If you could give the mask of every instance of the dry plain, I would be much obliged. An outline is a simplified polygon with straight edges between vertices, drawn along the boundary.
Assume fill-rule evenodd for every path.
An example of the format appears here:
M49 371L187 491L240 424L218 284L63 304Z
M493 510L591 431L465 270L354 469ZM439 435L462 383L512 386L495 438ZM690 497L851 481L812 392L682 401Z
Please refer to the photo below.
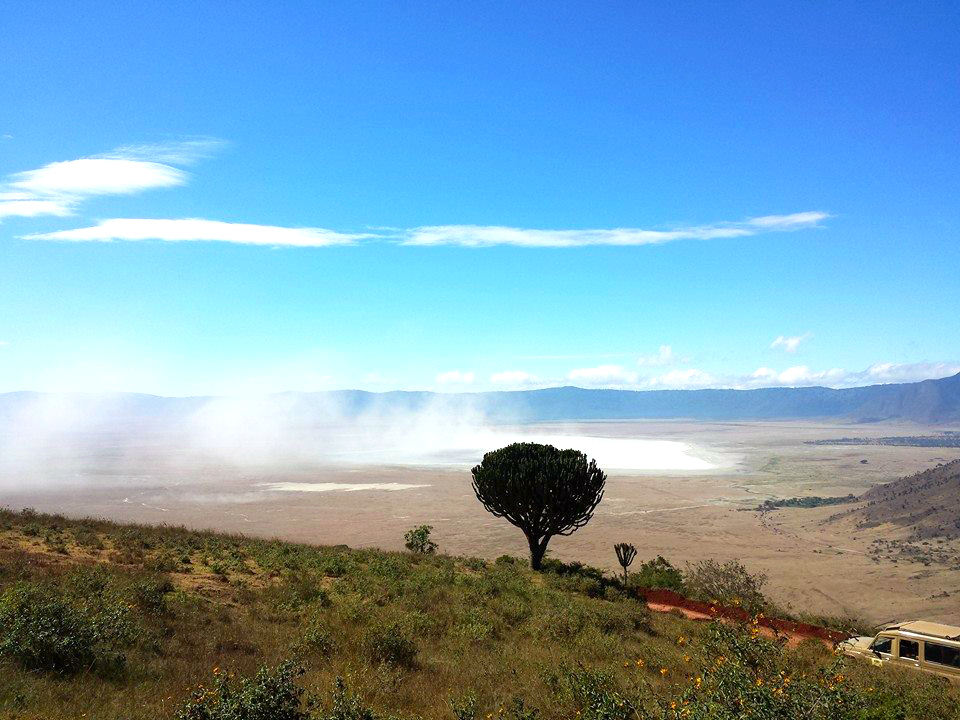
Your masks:
M688 444L690 454L717 466L708 470L610 470L605 497L589 525L572 536L551 541L551 556L614 568L613 542L626 541L637 545L640 559L661 555L680 565L706 558L739 559L751 569L767 572L771 597L796 611L830 614L857 613L875 622L917 617L960 624L960 570L948 564L878 561L869 555L872 540L902 537L903 529L886 527L858 530L849 521L824 523L838 508L788 509L763 514L746 510L769 498L846 495L960 457L960 449L880 446L810 446L804 441L833 438L928 434L930 428L901 424L858 425L809 422L751 422L615 421L524 427L523 434L674 441ZM344 464L298 459L282 462L233 464L228 459L184 452L161 437L123 443L122 451L111 451L111 438L100 438L38 467L3 469L1 503L15 509L27 506L74 516L97 516L123 521L176 524L315 543L400 549L404 531L415 525L430 524L443 551L492 558L504 553L523 555L526 546L518 529L488 515L473 497L468 464Z

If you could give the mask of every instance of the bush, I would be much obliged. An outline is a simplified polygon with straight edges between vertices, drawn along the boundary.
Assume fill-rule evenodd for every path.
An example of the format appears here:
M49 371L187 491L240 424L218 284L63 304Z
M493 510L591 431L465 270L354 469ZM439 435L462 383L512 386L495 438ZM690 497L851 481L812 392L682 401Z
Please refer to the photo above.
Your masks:
M7 589L0 598L0 653L14 659L25 669L59 673L67 676L91 668L105 673L119 670L124 664L125 658L118 648L130 644L132 633L122 608L108 602L98 615L87 612L54 589L32 583L22 582Z
M330 634L318 618L314 618L307 626L301 638L300 645L303 648L313 653L323 656L329 656L332 650L333 646Z
M398 666L414 667L418 648L405 629L399 622L394 622L377 624L369 628L364 635L363 644L365 651L372 660Z
M560 673L547 679L557 700L563 704L572 702L578 709L576 713L578 720L625 720L642 716L637 704L618 690L612 677L607 673L596 670L562 668Z
M706 642L694 666L696 674L679 694L671 700L663 716L667 718L694 718L706 720L725 718L754 718L761 720L850 720L863 717L864 699L849 683L844 675L842 659L838 659L830 666L808 676L796 675L786 663L783 646L752 633L747 633L720 623L712 623Z
M474 557L469 557L464 559L464 566L469 569L475 571L481 571L487 569L487 563L485 559Z
M359 697L349 692L342 678L337 677L335 683L330 710L322 716L321 720L375 720L376 716L371 710L364 705Z
M174 591L174 587L169 578L162 576L144 580L136 584L133 589L134 598L138 606L144 613L158 617L167 615L169 611L166 600L166 595Z
M451 710L456 720L475 720L479 713L479 702L475 693L471 692L456 698L452 698L450 701Z
M655 589L666 589L681 593L684 588L684 582L682 572L659 554L656 558L643 563L632 573L632 584L640 588Z
M430 539L430 535L434 527L427 525L421 525L406 532L404 536L406 548L412 552L423 554L433 554L437 549L437 544Z
M177 720L309 720L310 715L303 707L303 688L296 684L295 678L303 673L300 667L288 661L274 668L262 667L254 678L243 678L235 688L226 673L216 672L213 688L207 689L201 686L176 715Z
M753 614L759 612L767 606L767 602L761 591L766 581L765 573L751 574L739 561L733 560L721 564L711 559L692 565L688 564L684 582L684 589L689 596L707 602L715 602L742 607Z
M279 583L268 587L263 594L265 601L277 611L288 613L296 613L308 605L316 605L322 607L326 607L330 605L329 593L321 586L319 578L304 572L287 572Z

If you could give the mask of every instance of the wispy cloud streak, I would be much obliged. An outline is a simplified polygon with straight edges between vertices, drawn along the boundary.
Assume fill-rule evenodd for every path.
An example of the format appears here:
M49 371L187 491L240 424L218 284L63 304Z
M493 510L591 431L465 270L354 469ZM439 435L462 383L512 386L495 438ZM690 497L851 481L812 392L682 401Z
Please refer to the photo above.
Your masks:
M795 353L800 344L812 338L814 334L807 332L802 335L790 337L781 335L776 338L770 345L771 349L781 348L788 353Z
M654 230L631 228L569 230L550 230L497 226L458 225L424 226L407 230L402 239L403 244L424 246L445 245L457 245L471 247L485 247L499 245L530 247L573 247L607 245L612 246L629 246L657 244L686 239L703 240L749 236L776 231L791 231L815 227L830 215L819 210L785 215L774 215L752 218L739 222L695 226L670 230Z

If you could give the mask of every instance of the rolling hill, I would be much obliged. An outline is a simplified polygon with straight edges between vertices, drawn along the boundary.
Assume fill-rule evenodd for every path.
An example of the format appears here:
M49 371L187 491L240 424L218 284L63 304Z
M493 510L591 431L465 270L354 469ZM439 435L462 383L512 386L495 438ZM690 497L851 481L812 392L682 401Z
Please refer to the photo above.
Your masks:
M867 504L849 512L863 528L889 523L908 529L911 534L911 539L920 540L935 538L947 540L960 538L960 460L956 460L907 477L872 488L860 497Z

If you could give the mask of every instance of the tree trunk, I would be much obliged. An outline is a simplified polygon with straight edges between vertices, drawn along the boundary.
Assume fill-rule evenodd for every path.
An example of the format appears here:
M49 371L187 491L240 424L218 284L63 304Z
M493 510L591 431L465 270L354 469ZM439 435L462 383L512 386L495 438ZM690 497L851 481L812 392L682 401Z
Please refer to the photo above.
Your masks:
M541 539L534 537L528 536L528 542L530 550L531 564L531 569L539 571L541 568L542 560L545 554L547 545L551 536L546 536Z

